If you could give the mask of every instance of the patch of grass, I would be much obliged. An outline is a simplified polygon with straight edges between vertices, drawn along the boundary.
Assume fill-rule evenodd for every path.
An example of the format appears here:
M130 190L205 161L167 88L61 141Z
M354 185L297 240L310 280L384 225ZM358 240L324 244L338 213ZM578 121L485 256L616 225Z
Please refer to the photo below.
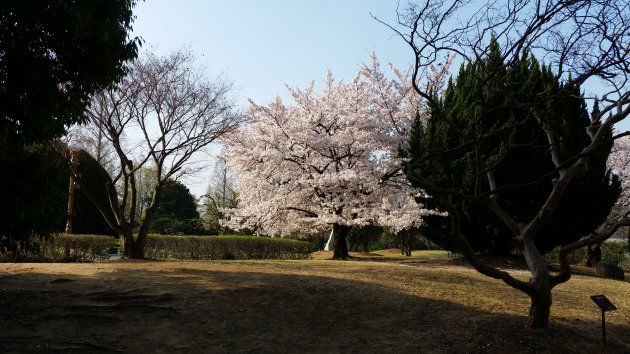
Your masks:
M49 348L64 350L91 349L87 346L97 342L102 351L142 352L149 351L204 353L210 351L218 353L252 352L269 353L289 352L334 353L602 353L600 312L588 295L603 293L620 309L607 314L608 345L605 353L630 353L630 300L628 283L578 274L555 289L550 328L546 331L525 329L530 298L498 281L484 276L470 268L440 261L424 263L331 261L327 260L266 260L257 261L155 262L133 261L87 264L6 264L0 272L3 283L0 304L5 311L0 312L0 341L7 352L30 352L43 343ZM16 317L37 328L11 325ZM524 280L528 275L521 270L514 270ZM69 281L59 282L60 274Z
M453 256L448 251L438 250L414 250L411 254L411 259L412 258L416 258L424 260L449 259L448 258ZM370 252L371 254L389 257L396 258L410 259L409 258L401 254L400 250L396 249L386 249L384 250L378 250Z

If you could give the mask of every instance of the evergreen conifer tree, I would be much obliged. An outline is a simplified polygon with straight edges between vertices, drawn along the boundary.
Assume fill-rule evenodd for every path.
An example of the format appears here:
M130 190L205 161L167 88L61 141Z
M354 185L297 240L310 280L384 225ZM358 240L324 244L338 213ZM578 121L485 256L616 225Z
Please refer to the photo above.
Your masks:
M502 189L496 192L497 201L517 220L529 220L540 210L552 187L555 169L550 160L539 157L548 154L548 142L542 127L544 121L549 122L556 132L562 160L573 158L590 142L586 130L589 120L585 102L577 87L569 93L548 67L543 66L532 56L524 57L516 63L503 64L499 45L492 39L487 57L475 63L462 66L455 81L449 81L445 94L431 110L430 118L425 127L417 118L409 138L409 155L414 163L417 174L435 182L439 187L458 192L448 196L450 202L456 205L462 217L462 230L473 250L507 255L513 248L513 235L495 213L479 204L491 196L487 176L480 176L478 170L492 172L494 180ZM611 177L605 163L612 147L611 142L600 147L598 153L591 156L586 167L571 183L551 219L536 237L536 247L544 254L559 245L569 243L589 234L602 223L620 192L620 183ZM426 237L450 250L457 251L455 244L449 241L450 225L448 218L437 216L427 216L422 231ZM480 196L475 198L462 196Z

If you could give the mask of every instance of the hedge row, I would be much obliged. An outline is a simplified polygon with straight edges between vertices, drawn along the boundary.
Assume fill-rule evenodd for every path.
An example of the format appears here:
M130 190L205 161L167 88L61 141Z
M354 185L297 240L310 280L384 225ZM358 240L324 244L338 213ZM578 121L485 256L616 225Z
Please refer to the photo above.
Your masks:
M208 260L231 259L306 259L313 251L312 244L308 242L286 239L249 236L173 236L152 234L148 237L145 249L145 257L152 259L173 260ZM85 235L72 235L60 234L45 240L35 241L35 248L21 253L19 260L56 262L60 261L79 262L87 262L108 260L111 254L123 249L121 241L109 236Z
M79 262L89 262L106 260L110 258L109 251L112 249L117 249L120 242L111 236L91 235L75 235L59 234L49 238L34 241L34 248L21 252L19 260L40 261L56 262L60 261Z
M306 259L313 252L312 243L289 239L247 236L168 236L151 234L148 238L145 250L145 257L153 259L202 260L237 259Z
M625 269L630 269L630 254L627 250L627 244L613 241L608 241L603 243L601 247L602 253L602 260L613 263ZM568 256L569 264L579 264L584 261L586 254L586 248L581 248L571 252ZM549 263L559 263L559 254L558 249L556 249L544 255L545 260Z

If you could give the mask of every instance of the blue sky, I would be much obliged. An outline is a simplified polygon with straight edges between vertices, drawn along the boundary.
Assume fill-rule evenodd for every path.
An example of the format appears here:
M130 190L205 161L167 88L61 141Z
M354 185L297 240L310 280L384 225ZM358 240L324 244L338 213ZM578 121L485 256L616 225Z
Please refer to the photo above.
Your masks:
M284 85L304 87L312 80L320 81L324 78L327 70L331 69L337 78L351 79L361 63L369 61L369 54L374 50L383 63L390 62L399 67L406 67L411 60L411 53L405 43L386 27L373 19L370 13L388 21L394 21L398 0L321 0L317 1L295 0L225 0L221 1L195 0L176 1L168 0L148 0L138 4L135 10L134 34L142 37L145 41L144 48L164 53L182 48L189 48L195 53L200 63L205 64L212 74L224 74L235 82L239 102L245 104L249 97L260 104L286 92Z
M143 50L151 50L161 54L184 48L190 49L196 56L199 63L205 65L211 75L224 75L233 81L236 87L236 101L245 108L248 98L263 104L279 95L286 97L285 84L294 87L304 88L312 80L322 82L329 68L337 78L349 80L355 75L361 63L369 61L370 52L375 52L383 64L390 62L400 68L406 67L412 60L411 51L402 40L394 35L392 31L372 18L370 13L388 22L395 22L398 0L225 0L221 1L209 0L149 0L138 3L135 9L134 35L142 37L144 41ZM204 194L211 169L206 169L196 177L183 180L196 196Z

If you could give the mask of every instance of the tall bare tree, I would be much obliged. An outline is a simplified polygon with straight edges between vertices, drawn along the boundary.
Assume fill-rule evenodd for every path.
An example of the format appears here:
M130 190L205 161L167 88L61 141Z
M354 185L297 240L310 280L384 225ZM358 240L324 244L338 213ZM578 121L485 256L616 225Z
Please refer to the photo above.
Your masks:
M224 209L229 208L236 208L238 204L238 195L236 192L236 179L229 171L223 159L218 159L214 166L213 174L210 179L206 194L202 196L203 200L203 216L202 218L206 228L213 230L218 230L220 234L224 234L226 230L225 226L221 225L221 221L225 216Z
M479 77L478 103L480 108L472 121L479 122L478 134L467 143L476 165L474 177L479 188L469 191L441 188L438 181L430 180L415 172L421 161L410 161L406 169L408 179L434 197L441 208L448 211L452 227L450 237L473 267L482 274L498 279L528 295L531 300L529 327L548 327L553 287L569 280L571 273L567 254L575 249L600 242L608 237L620 226L630 224L628 216L618 220L605 230L564 245L560 248L561 270L555 274L550 271L535 243L535 237L552 216L571 181L586 165L591 155L613 135L614 139L629 133L613 134L613 125L627 118L630 111L630 95L628 77L630 73L630 6L627 1L589 0L513 0L480 2L464 1L424 0L399 9L397 24L386 24L408 44L412 51L415 65L414 78L419 76L446 57L454 53L465 63L473 64L488 56L490 37L494 36L502 49L501 59L508 67L532 53L543 59L557 77L565 83L561 92L549 90L538 94L536 102L510 102L514 106L538 121L547 141L547 157L553 167L548 173L553 176L548 197L531 219L519 220L509 213L498 201L500 193L520 186L504 184L495 178L495 166L474 147L501 134L493 127L483 127L484 117L493 113L488 111L493 94L492 85L510 72L484 72ZM461 228L462 217L455 206L448 200L450 196L471 200L492 211L510 230L516 245L524 255L531 277L526 281L514 277L506 271L485 264L476 257ZM602 88L599 93L601 109L592 116L588 130L590 141L576 156L561 157L557 133L539 109L541 102L549 102L550 95L567 94L598 81ZM437 107L434 87L416 87L416 92L426 99L428 105ZM455 120L445 112L438 112L439 119L450 125ZM507 149L515 148L507 141L503 141ZM594 102L596 97L590 95L585 98Z
M168 180L175 180L200 168L202 161L196 160L196 156L220 136L236 127L239 122L239 114L235 111L231 96L232 87L230 83L218 78L213 80L208 79L204 71L196 66L192 55L181 50L170 55L160 57L149 54L133 63L125 80L114 89L103 91L96 95L88 111L91 121L106 138L115 151L118 161L119 169L108 186L109 200L115 218L107 218L108 222L124 241L124 257L143 258L147 234L153 221L163 187ZM147 166L156 171L152 184L152 197L145 209L143 220L138 220L139 175ZM133 226L136 221L141 222L137 236L133 236Z
M117 174L118 168L116 165L118 159L115 151L112 145L108 143L108 141L102 131L95 125L88 122L88 124L72 126L66 135L68 140L77 139L81 141L84 149L105 169L110 176L113 176Z

